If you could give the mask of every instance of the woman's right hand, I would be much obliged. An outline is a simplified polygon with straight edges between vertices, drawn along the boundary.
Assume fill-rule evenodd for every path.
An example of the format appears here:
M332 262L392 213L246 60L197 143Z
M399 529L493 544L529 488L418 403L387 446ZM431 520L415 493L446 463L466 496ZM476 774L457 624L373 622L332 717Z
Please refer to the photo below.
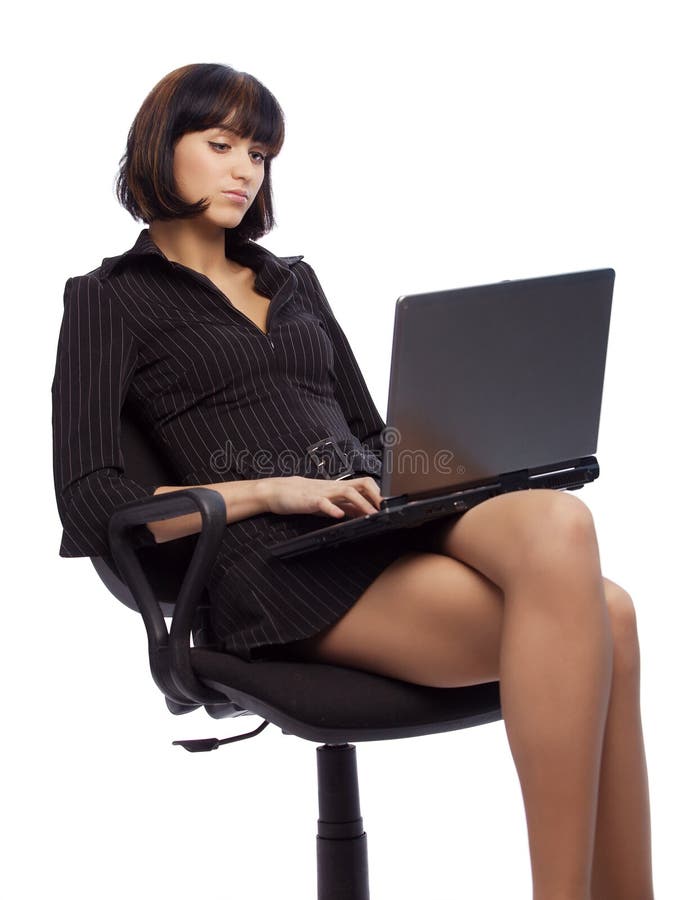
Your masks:
M380 509L381 496L378 484L372 477L368 476L339 480L297 476L263 478L267 511L282 515L299 514L310 514L341 518L347 514L352 517L374 513Z

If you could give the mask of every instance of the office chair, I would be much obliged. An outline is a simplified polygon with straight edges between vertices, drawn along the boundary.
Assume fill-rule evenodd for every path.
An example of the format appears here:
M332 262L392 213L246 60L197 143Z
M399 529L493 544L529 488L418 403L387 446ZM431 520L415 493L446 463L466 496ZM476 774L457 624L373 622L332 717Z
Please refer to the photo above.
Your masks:
M322 744L317 749L318 785L317 900L369 900L366 834L361 816L354 742L404 738L461 729L502 719L498 682L448 689L427 687L352 668L314 662L258 659L250 662L219 649L211 630L205 584L227 526L223 496L206 488L190 488L123 504L111 517L109 525L110 556L92 558L93 565L109 590L128 607L140 612L147 631L151 673L171 713L180 715L203 707L214 719L254 714L264 721L251 732L221 740L174 741L192 752L213 750L223 744L256 736L271 723L282 729L282 733ZM122 410L121 441L127 475L142 483L177 484L176 478L131 414ZM148 522L196 512L202 513L202 532L155 546L134 546L134 532Z

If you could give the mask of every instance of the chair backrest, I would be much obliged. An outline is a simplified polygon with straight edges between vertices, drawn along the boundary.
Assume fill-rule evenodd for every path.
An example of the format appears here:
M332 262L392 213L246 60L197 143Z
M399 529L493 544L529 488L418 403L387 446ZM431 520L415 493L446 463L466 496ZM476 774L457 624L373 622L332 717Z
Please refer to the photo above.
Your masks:
M136 418L125 406L122 410L121 417L121 443L125 466L125 472L131 478L141 483L179 484L176 475L150 439L146 431L138 422Z
M173 604L199 535L190 535L183 538L148 547L138 548L138 556L155 594L159 599L164 615L171 616L173 612ZM156 484L177 485L181 481L168 464L130 410L124 407L121 414L121 433L120 438L126 474L134 480L142 484ZM129 590L119 574L111 555L91 558L94 567L108 589L123 603L134 610L138 608Z

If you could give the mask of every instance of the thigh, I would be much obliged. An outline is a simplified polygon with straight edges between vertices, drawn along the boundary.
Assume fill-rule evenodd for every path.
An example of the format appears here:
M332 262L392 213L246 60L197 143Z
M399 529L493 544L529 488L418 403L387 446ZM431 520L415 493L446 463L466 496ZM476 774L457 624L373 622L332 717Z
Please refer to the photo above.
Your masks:
M473 567L503 589L516 580L529 568L569 563L573 558L575 566L586 565L600 569L599 551L592 516L587 506L572 493L550 489L538 488L497 495L484 501L457 517L441 521L434 532L433 551L451 556Z
M338 622L311 638L285 645L295 658L323 661L362 669L420 684L439 687L456 687L498 680L501 637L504 608L502 591L480 573L457 560L431 552L407 552L389 565Z

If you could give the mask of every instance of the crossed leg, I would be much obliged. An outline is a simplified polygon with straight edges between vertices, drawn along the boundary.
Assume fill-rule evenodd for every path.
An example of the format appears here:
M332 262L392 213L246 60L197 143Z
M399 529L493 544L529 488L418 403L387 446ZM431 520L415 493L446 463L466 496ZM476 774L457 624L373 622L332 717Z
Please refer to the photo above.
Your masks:
M291 645L299 656L350 665L423 684L450 687L499 680L505 728L522 788L527 820L535 900L649 900L653 899L648 788L639 706L639 648L633 604L626 591L602 576L593 519L584 503L571 494L539 489L496 496L443 525L428 552L407 553L388 567L339 621L314 637Z

